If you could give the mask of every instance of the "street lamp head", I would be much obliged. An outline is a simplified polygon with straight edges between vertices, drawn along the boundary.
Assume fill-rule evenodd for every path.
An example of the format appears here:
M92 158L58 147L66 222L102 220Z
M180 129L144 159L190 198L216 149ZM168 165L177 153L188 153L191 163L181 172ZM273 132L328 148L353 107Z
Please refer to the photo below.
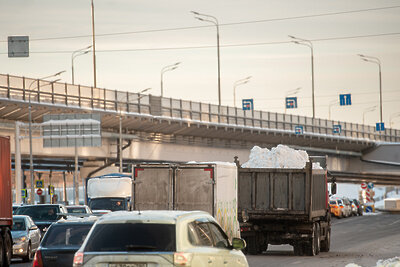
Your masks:
M199 17L195 17L195 19L197 19L201 21L205 21L203 18Z
M365 57L365 55L361 54L356 54L361 57Z
M200 13L193 11L189 11L195 15L200 15Z
M291 35L288 35L288 37L293 39L297 39L297 38Z
M62 70L64 71L61 71L53 75L53 76L57 76L62 74L62 73L66 72L66 70Z

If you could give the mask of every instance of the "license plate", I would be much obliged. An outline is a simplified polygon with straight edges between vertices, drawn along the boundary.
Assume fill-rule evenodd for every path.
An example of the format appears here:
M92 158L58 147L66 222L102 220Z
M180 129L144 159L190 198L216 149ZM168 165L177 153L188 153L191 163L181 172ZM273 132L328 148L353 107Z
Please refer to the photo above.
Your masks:
M145 267L148 265L145 263L112 263L114 264L110 264L107 266L112 267Z

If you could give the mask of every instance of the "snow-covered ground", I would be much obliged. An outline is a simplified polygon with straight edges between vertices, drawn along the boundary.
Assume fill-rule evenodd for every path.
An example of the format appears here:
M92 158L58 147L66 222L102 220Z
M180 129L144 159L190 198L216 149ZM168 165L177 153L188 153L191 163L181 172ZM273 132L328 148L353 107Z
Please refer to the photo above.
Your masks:
M375 267L400 267L400 257L393 257L395 258L385 259L378 260ZM354 263L349 263L351 264L348 264L344 267L363 267L359 265Z

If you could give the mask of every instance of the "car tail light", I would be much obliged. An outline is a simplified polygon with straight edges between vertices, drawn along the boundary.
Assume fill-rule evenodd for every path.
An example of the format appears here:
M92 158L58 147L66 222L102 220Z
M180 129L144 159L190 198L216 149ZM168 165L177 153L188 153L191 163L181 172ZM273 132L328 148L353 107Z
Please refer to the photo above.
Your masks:
M43 267L43 263L42 259L41 250L37 250L35 254L33 262L32 267Z
M83 264L84 255L83 252L82 252L79 251L75 253L73 261L73 266L82 266Z
M175 266L190 266L193 255L194 254L190 253L189 253L178 252L174 253L174 262Z
M344 208L344 206L340 206L340 208Z

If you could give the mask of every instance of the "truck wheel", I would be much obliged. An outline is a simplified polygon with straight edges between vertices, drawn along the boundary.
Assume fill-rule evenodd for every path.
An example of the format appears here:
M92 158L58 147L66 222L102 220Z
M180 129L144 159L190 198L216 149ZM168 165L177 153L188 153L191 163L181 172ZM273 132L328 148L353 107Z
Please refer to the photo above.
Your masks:
M321 251L324 252L329 252L330 248L330 243L331 233L331 229L329 228L326 234L325 240L321 241Z
M4 258L5 250L4 245L3 238L1 234L1 231L0 233L0 265L1 267L3 266Z
M248 249L248 253L251 255L256 255L258 254L257 241L256 243L257 239L256 236L251 236L253 237L249 237Z
M320 248L320 241L319 224L314 222L312 232L312 237L311 239L306 246L306 251L309 256L314 256L319 254Z
M4 267L7 267L11 265L12 251L12 240L10 231L7 231L4 236L4 245L5 247L4 252L5 250L4 257Z
M297 256L303 256L304 254L304 245L300 243L295 243L293 247L294 247L294 255Z

